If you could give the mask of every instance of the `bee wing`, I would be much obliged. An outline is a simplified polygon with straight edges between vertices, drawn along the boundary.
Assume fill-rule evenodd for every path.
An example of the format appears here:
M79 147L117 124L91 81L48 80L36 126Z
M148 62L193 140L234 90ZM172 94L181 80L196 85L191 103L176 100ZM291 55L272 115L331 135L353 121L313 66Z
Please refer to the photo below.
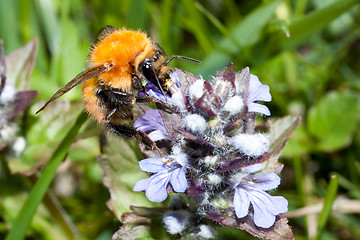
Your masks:
M79 74L73 79L64 86L57 91L36 113L36 114L45 109L49 103L50 103L54 101L76 86L87 80L88 80L112 69L115 65L114 63L109 63L109 62L104 64L87 69Z

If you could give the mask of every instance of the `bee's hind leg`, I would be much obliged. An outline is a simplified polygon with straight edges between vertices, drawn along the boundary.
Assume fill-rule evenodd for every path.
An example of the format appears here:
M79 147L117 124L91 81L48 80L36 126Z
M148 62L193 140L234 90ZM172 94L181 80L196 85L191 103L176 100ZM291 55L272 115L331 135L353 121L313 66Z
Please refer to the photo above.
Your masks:
M136 140L144 145L147 150L154 150L158 151L161 156L161 154L160 149L156 146L155 142L150 139L147 134L141 131L139 131L131 127L126 126L118 124L112 122L108 122L104 125L114 133L118 135L121 135L132 139L136 139Z

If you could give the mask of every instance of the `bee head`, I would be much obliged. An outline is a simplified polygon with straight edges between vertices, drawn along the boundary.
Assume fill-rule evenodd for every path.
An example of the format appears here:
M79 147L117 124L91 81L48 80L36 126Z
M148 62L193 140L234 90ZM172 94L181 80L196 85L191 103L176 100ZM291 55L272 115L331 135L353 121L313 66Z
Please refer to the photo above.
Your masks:
M140 63L138 67L138 71L141 72L146 79L148 81L155 85L157 88L165 94L169 94L169 90L167 86L168 80L170 77L171 70L170 70L165 52L159 47L158 48L157 46L155 55L151 58L146 58L141 62Z

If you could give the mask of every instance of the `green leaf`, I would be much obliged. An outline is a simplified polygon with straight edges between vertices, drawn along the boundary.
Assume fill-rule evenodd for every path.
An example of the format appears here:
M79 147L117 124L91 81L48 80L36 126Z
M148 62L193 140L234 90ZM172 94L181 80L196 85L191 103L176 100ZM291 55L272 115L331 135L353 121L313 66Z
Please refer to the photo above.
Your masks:
M70 108L70 103L66 100L60 99L60 100L53 102L51 107L48 108L40 114L35 117L35 113L32 117L39 119L35 123L30 126L26 127L27 133L27 147L21 156L12 158L7 161L12 174L22 174L26 176L32 175L45 165L46 165L51 157L52 151L44 151L44 149L54 149L54 144L56 145L62 141L66 134L69 128L75 121L79 112L84 108L80 105L74 105ZM41 107L41 103L34 105L29 111L33 113ZM59 113L63 113L60 117Z
M158 239L169 239L162 224L162 218L168 209L166 208L150 208L131 206L130 208L133 212L126 212L121 215L121 223L123 224L117 232L113 235L112 240L120 240L143 239L151 240Z
M41 176L35 184L28 197L21 209L20 212L15 221L12 225L12 227L9 233L6 237L6 240L17 240L24 239L27 230L35 213L52 180L53 179L57 169L60 164L66 156L71 145L75 139L81 127L87 118L87 114L84 112L82 112L77 119L74 125L69 131L63 140L55 151L49 162L42 172Z
M136 193L132 190L137 181L143 178L147 178L149 176L140 170L138 163L140 156L138 156L138 143L135 141L130 141L129 139L121 138L117 136L108 135L102 139L105 139L102 149L103 154L97 159L103 171L104 176L103 183L108 188L111 193L111 199L106 203L120 221L122 213L128 211L130 205L148 206L159 205L152 203L148 200L143 192Z
M267 134L271 144L271 146L268 152L272 155L267 162L265 169L270 172L280 173L283 167L283 164L278 162L278 158L279 158L288 141L301 123L301 117L297 115L290 115L274 120L268 120L265 124L269 127L269 131Z
M352 93L345 93L331 92L326 95L314 106L310 109L307 120L308 128L309 131L317 140L319 150L328 151L334 151L343 147L349 144L352 138L352 136L356 128L358 103L357 99Z

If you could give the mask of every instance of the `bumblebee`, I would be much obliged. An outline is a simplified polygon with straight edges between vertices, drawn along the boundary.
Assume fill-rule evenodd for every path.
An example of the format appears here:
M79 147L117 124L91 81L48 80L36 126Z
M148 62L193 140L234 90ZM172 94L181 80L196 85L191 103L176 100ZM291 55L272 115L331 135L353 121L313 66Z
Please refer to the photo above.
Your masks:
M181 56L174 56L168 59L164 51L159 45L155 43L143 32L124 29L118 30L110 26L106 26L99 35L97 41L91 46L89 56L89 67L56 92L36 113L38 113L46 108L48 104L54 101L76 86L82 83L82 94L86 110L98 123L102 124L116 134L135 139L144 144L147 149L158 150L155 143L143 132L122 124L126 121L133 121L136 119L135 108L135 104L159 103L165 105L167 104L150 96L135 96L135 92L145 92L144 87L148 81L152 83L165 94L171 94L167 85L171 82L170 75L171 71L168 64L170 60L176 57L198 62L200 61Z

